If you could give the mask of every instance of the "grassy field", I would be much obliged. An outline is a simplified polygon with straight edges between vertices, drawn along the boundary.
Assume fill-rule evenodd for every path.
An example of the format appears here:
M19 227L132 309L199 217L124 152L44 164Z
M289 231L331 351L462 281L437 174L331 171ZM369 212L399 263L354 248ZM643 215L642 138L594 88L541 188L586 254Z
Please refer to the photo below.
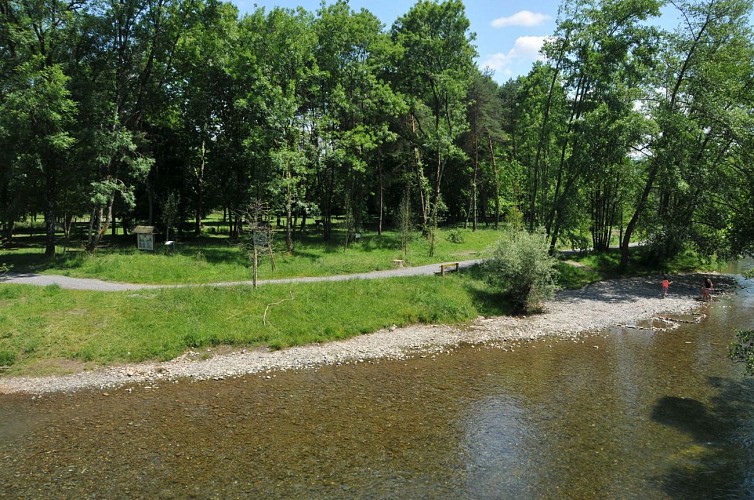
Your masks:
M280 348L352 337L390 326L423 323L464 324L479 316L510 314L510 306L488 286L480 269L475 268L441 278L437 276L297 284L280 284L257 287L203 287L156 289L134 292L96 292L65 290L55 286L43 288L5 284L0 287L0 376L59 374L106 365L175 358L188 350L223 346ZM137 283L207 283L250 279L249 259L242 249L223 238L206 238L184 242L174 254L138 252L129 238L124 248L114 245L91 256L76 250L46 260L32 237L17 248L3 254L0 261L12 265L14 271L32 271ZM438 233L435 257L429 258L426 240L416 235L405 257L400 250L396 233L364 234L359 242L348 247L325 244L313 233L298 241L293 255L275 252L276 271L272 271L269 260L262 260L259 279L342 274L392 268L394 259L403 259L410 265L481 258L503 233L491 230L472 231L457 229ZM558 265L561 287L574 288L615 275L618 253L583 255ZM672 272L700 267L693 255L661 270L641 267L639 251L631 274Z
M120 282L155 284L208 283L251 280L251 261L244 247L223 237L205 237L179 242L175 252L166 252L162 247L154 252L144 252L135 248L135 237L118 237L118 244L90 255L79 249L69 250L51 259L45 259L40 241L34 240L4 253L1 261L12 265L14 271L59 274L75 277L89 277ZM337 234L332 243L323 242L321 236L313 232L299 234L293 254L285 253L284 236L278 233L273 245L274 271L269 255L261 255L259 267L259 279L336 275L394 268L393 260L402 259L409 267L437 262L465 260L481 258L502 233L489 229L475 231L459 230L438 230L434 257L429 257L429 248L427 240L418 235L412 238L406 255L400 250L399 237L395 232L363 233L359 241L345 247Z

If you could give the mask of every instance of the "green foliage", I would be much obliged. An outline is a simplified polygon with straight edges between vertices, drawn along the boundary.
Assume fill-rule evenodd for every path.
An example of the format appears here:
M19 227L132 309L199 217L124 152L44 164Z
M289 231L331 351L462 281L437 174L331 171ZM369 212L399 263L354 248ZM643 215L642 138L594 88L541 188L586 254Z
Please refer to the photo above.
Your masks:
M736 330L736 340L731 343L729 350L730 358L736 361L745 363L746 373L749 375L754 375L754 330Z
M553 296L557 288L556 281L556 259L549 255L549 248L545 235L540 232L530 233L526 231L511 231L499 240L490 258L484 264L488 281L497 290L519 310L523 312L535 312L540 310L544 302Z
M9 351L4 350L0 350L0 367L6 367L11 366L16 363L16 353Z
M446 238L449 242L457 244L462 244L464 241L464 234L458 229L448 231Z
M0 12L0 226L4 243L12 241L18 220L44 213L48 256L55 254L55 224L72 216L91 229L88 251L110 243L107 232L117 217L132 225L158 219L170 192L181 196L175 227L192 217L195 235L200 235L202 217L221 206L227 212L230 239L238 239L241 224L236 215L251 195L270 200L271 209L286 218L288 252L303 238L295 224L312 204L320 208L324 239L344 241L334 219L348 213L351 231L401 225L398 206L406 193L410 194L410 211L427 236L426 254L441 256L440 220L480 222L546 227L552 246L571 237L592 236L582 243L603 251L620 231L626 244L639 239L652 242L647 264L654 266L693 245L700 254L733 256L754 247L753 211L754 98L749 85L754 69L750 0L685 1L668 4L683 21L678 30L665 32L654 19L663 3L656 0L601 2L569 0L563 4L556 28L542 50L547 60L536 64L528 75L505 83L475 66L474 35L462 0L418 1L388 27L366 9L353 10L346 0L321 4L317 10L251 8L243 17L232 3L127 0L97 4L51 0L44 2L5 2Z

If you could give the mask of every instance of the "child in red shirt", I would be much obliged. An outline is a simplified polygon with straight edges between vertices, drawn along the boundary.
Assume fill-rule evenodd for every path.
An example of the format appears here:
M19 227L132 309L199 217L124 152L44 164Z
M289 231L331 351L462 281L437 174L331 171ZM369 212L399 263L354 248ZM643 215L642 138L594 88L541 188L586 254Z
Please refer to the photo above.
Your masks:
M672 282L673 281L669 281L667 276L666 274L663 278L662 284L663 292L663 297L664 299L667 295L669 286Z

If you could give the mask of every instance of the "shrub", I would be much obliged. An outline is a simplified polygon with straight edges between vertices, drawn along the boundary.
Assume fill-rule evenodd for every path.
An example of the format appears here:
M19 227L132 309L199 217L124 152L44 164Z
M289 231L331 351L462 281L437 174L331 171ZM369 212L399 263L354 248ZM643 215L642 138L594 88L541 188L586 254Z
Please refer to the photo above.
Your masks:
M549 247L545 235L541 232L529 233L524 230L514 230L506 233L498 242L491 257L484 264L487 280L493 288L504 295L519 312L540 312L544 302L553 297L557 288L556 281L557 272L556 267L557 259L549 255Z
M455 229L450 231L447 235L447 240L452 243L459 244L463 244L465 240L464 235L459 230Z

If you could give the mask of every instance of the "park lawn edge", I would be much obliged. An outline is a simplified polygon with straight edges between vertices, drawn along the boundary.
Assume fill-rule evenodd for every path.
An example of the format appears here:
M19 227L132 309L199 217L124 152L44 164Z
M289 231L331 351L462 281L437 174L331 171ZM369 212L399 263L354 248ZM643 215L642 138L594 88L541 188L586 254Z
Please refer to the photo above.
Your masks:
M472 273L439 278L434 276L269 285L255 289L249 286L171 288L109 293L61 289L56 286L40 288L21 285L4 285L0 289L0 377L58 375L108 366L174 359L191 350L205 350L219 347L276 349L345 339L387 328L421 324L463 325L482 315L503 315L509 313L507 306L479 277Z
M168 288L123 292L103 292L64 290L55 285L42 288L19 285L2 285L0 292L0 377L60 375L116 365L173 359L191 350L206 349L283 348L345 339L395 326L400 327L416 324L444 324L461 327L480 316L498 316L511 314L511 306L488 286L478 265L468 271L442 279L430 276L288 284L269 284L256 289L249 286ZM594 282L617 277L614 272L602 265L591 266L560 262L558 266L562 288L577 289ZM688 261L662 270L634 266L624 277L669 271L678 272L693 270Z

